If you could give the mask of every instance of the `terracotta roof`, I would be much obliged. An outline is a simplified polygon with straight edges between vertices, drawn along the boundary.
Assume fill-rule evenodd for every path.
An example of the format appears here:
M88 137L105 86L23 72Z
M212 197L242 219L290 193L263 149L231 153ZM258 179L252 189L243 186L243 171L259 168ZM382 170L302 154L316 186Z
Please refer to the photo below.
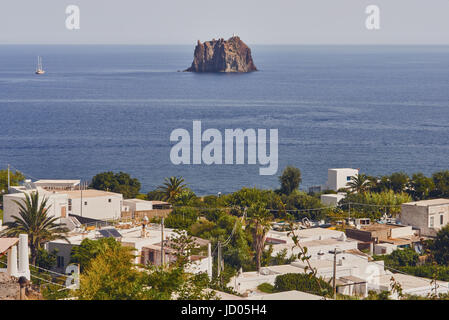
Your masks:
M20 238L0 238L0 254L5 253L9 248L13 246L17 243L18 243L19 239Z

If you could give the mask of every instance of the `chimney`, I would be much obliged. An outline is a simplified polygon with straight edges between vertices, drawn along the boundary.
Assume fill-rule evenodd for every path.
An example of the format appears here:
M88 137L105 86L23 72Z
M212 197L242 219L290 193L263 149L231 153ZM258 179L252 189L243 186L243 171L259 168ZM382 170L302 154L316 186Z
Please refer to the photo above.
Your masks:
M212 270L213 258L211 252L211 244L209 241L208 246L208 270L207 270L210 280L212 280Z
M30 280L29 256L28 238L28 234L20 234L19 237L19 273L20 273L29 280Z
M7 274L10 276L14 276L16 277L18 272L17 265L17 245L13 245L8 251L7 264Z

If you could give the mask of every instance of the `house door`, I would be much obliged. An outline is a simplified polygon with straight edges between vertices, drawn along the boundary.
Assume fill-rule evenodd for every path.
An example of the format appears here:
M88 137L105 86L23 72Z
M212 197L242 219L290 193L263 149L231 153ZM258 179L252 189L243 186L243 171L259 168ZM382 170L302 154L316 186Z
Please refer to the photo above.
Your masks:
M61 207L61 218L66 218L66 207Z

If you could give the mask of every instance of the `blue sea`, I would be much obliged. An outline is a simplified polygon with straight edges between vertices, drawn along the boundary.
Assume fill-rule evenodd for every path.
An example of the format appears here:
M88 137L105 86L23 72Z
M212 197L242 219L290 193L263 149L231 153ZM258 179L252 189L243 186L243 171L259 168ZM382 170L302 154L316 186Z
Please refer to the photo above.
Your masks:
M127 172L141 181L143 191L154 189L168 176L183 176L191 188L199 194L228 193L245 186L276 189L281 171L287 164L301 168L303 179L302 188L326 182L328 167L352 167L374 176L398 171L431 173L443 169L449 169L449 46L251 46L255 63L260 71L247 74L200 74L177 72L191 65L194 46L13 46L1 45L0 50L0 168L5 168L8 163L35 179L78 179L89 180L97 173L110 170ZM279 170L275 176L259 176L259 165L173 165L170 160L170 132L178 127L192 130L192 120L201 120L203 129L270 128L279 130ZM38 55L42 56L46 75L34 75Z

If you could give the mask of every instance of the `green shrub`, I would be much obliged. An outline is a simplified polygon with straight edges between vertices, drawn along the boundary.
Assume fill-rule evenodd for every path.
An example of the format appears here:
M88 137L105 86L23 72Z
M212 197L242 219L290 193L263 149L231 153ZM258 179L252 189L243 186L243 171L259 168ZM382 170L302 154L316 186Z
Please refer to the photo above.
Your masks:
M288 274L280 275L276 277L274 289L278 292L296 290L304 292L318 295L322 296L330 294L332 291L332 287L329 283L322 279L309 274L290 273Z
M256 288L260 291L266 293L274 293L275 291L275 287L269 283L262 283Z

